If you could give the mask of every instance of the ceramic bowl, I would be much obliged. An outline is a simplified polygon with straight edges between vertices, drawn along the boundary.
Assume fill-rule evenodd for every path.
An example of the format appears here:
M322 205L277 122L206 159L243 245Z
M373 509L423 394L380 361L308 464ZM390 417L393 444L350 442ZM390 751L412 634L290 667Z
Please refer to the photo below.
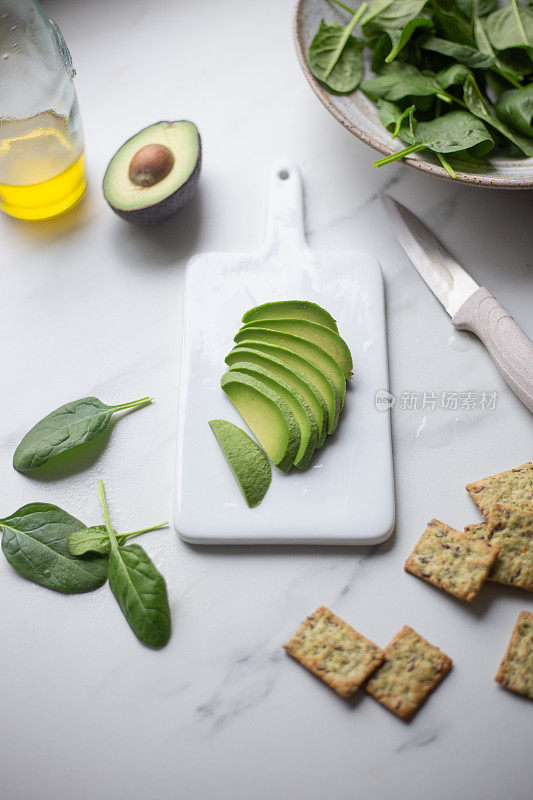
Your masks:
M388 155L402 149L406 146L398 140L392 140L390 134L380 122L374 104L359 90L347 95L336 95L330 92L314 78L308 66L306 54L322 18L346 25L347 15L325 0L298 0L294 18L294 37L297 54L302 69L314 92L331 114L353 134L379 152ZM518 189L533 189L533 158L514 158L494 157L488 161L483 170L475 173L457 171L456 182L491 188ZM448 180L453 180L443 168L422 153L417 153L398 162L415 169Z

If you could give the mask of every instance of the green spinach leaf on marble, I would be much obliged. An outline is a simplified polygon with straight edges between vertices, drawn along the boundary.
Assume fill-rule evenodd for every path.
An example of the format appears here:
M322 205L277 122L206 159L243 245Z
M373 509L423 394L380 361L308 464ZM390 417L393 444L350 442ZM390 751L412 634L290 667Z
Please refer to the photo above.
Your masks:
M110 548L110 540L105 525L99 525L80 530L68 535L67 540L67 547L70 554L74 556L82 556L89 553L109 554ZM118 545L122 545L129 539L153 531L161 529L167 526L169 522L165 522L142 529L122 534L115 532Z
M165 580L143 549L138 545L119 545L109 517L103 482L99 480L98 487L99 498L106 529L110 540L109 567L109 585L130 627L139 640L149 648L159 649L166 645L170 637L171 627L170 611Z
M9 563L25 578L47 588L64 593L82 593L95 590L106 582L108 569L108 558L97 555L89 555L83 558L76 558L68 551L67 540L70 535L87 529L83 523L57 506L46 503L32 503L22 507L9 516L0 520L0 527L2 531L2 550Z
M140 407L152 402L152 398L147 397L131 402L108 406L95 397L86 397L68 403L56 409L38 422L23 438L16 449L13 459L13 466L17 471L28 472L39 467L65 452L97 438L108 428L112 415L116 412Z

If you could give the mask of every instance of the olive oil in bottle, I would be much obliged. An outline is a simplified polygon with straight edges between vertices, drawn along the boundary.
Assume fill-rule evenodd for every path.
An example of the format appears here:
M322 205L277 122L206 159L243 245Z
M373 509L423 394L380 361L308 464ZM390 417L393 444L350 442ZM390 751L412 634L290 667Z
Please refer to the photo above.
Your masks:
M70 117L71 122L53 111L44 111L26 119L0 119L0 208L6 213L18 218L32 220L44 219L58 215L72 207L82 197L86 184L84 164L83 135L71 124L77 113Z

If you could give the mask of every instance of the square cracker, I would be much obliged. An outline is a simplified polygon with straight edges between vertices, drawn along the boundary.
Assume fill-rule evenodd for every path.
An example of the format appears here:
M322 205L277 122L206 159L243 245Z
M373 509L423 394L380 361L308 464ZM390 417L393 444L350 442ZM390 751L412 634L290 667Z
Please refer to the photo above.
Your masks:
M415 575L461 599L471 601L478 593L484 580L486 579L498 553L498 547L454 529L438 520L432 519L403 566L405 570Z
M466 486L467 490L485 518L488 519L492 506L497 503L501 503L531 510L533 506L533 462L528 462L518 467L492 476L481 479Z
M533 591L533 508L529 511L515 507L497 503L491 509L488 522L469 525L465 527L465 532L470 534L479 539L498 545L500 550L489 575L489 580Z
M451 668L452 662L449 657L418 634L406 624L394 637L384 650L385 660L366 684L366 691L387 708L406 722L421 706L429 693L435 689Z
M372 642L364 637L324 606L320 606L307 618L289 641L283 645L287 653L333 689L343 698L349 698L369 676L383 660L383 651Z
M526 611L521 611L516 622L508 647L495 678L504 687L510 690L523 695L533 700L533 613Z

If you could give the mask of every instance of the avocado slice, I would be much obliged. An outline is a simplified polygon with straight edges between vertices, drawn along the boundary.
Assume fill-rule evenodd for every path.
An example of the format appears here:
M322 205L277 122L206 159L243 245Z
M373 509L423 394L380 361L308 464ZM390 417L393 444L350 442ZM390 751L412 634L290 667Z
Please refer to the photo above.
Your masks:
M220 446L247 503L250 508L257 506L265 496L271 482L271 469L269 460L260 446L240 428L229 421L218 419L209 421L210 426Z
M227 357L232 357L243 349L247 352L253 351L281 361L303 379L306 379L321 396L327 410L327 432L332 435L337 427L341 404L339 395L330 379L323 371L310 361L286 348L258 341L254 341L236 345Z
M264 319L249 323L243 327L250 326L275 330L299 336L322 347L337 363L346 379L351 379L353 372L353 365L350 351L345 341L335 332L321 324L301 319L281 319Z
M300 430L297 420L287 404L278 393L250 376L233 370L224 374L221 379L221 387L235 406L259 441L273 463L284 472L288 472L293 465L300 447Z
M189 120L159 122L145 128L126 141L117 151L108 165L103 182L104 196L111 208L120 216L130 222L141 225L152 225L167 219L189 202L196 190L201 166L201 139L196 125Z
M313 322L318 323L337 333L338 329L335 321L331 315L324 309L317 304L307 301L278 301L263 304L251 309L244 314L242 321L245 324L259 320L272 319L283 319L296 318Z
M301 395L296 392L290 385L282 379L277 377L267 369L247 362L243 360L230 369L249 375L277 392L287 404L293 413L298 423L300 430L300 446L293 465L301 470L306 469L318 445L318 427L310 408Z
M239 346L228 354L225 359L226 364L232 369L238 364L243 362L267 369L277 378L286 382L297 394L301 395L314 417L318 431L318 438L317 447L321 447L324 443L328 428L328 408L322 396L309 380L302 375L298 375L293 369L275 357L262 353L255 349Z
M312 362L330 378L339 396L342 406L346 390L344 374L334 359L322 347L299 336L293 334L255 326L256 325L243 326L234 337L234 341L238 344L256 342L264 342L286 348Z

